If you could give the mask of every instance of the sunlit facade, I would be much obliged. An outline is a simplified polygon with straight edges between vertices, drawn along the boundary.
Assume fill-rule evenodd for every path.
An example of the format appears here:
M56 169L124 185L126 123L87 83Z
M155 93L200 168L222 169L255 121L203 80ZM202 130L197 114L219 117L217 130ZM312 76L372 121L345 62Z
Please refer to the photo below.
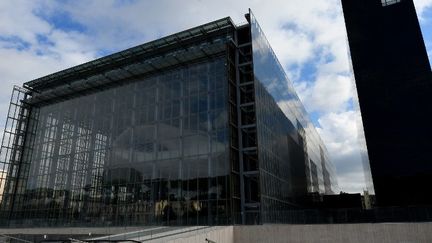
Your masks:
M310 195L331 194L337 191L335 172L322 142L253 15L246 14L249 23L237 27L228 17L25 83L23 87L14 88L1 150L0 211L3 225L111 226L118 225L199 225L256 224L277 221L276 211L300 208L307 204Z

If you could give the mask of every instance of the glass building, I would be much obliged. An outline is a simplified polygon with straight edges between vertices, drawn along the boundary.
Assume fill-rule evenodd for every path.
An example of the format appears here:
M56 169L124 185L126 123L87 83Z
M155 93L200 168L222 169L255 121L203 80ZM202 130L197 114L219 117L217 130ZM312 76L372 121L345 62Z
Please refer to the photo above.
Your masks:
M255 224L278 221L278 216L274 212L305 207L313 196L338 192L334 168L330 161L325 147L252 13L248 13L248 24L236 25L228 17L181 32L25 83L22 87L14 87L1 151L0 216L3 224L32 226L55 225L69 226L80 225L198 225Z

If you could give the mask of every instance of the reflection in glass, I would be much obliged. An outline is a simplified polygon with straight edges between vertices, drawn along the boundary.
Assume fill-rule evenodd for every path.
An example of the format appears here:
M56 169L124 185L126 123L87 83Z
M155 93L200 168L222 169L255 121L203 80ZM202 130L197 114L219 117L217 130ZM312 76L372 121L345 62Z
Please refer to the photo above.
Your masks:
M253 50L253 63L255 83L256 120L257 128L258 152L260 167L260 181L262 210L266 212L288 210L304 204L307 195L316 193L323 194L330 194L337 191L337 185L334 167L329 161L327 153L323 144L298 97L291 82L287 77L269 44L254 15L250 12L252 46ZM269 222L276 219L263 217L263 222Z
M228 222L229 198L228 181L227 124L225 99L226 87L224 59L220 58L203 63L191 65L103 91L40 107L33 118L38 121L35 133L29 141L33 141L33 150L26 151L31 162L27 169L27 181L21 201L15 206L13 218L29 220L43 224L67 224L73 226L74 222L109 225L158 224L176 225L195 224L224 224Z

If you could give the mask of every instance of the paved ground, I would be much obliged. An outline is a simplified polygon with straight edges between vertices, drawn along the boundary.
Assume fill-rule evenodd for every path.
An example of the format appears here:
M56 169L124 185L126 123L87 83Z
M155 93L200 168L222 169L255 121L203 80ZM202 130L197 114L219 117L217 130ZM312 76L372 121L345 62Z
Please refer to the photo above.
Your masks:
M155 228L155 227L146 226L142 227L97 227L93 228L87 227L64 227L66 228L61 227L57 228L53 227L47 228L0 228L0 234L59 234L87 234L91 233L91 235L98 234L105 234L103 235L112 234L116 234L146 229Z
M39 242L43 240L57 240L61 239L66 240L71 238L76 239L86 239L106 236L109 235L124 234L130 232L135 232L145 230L152 231L150 230L154 229L158 227L151 227L147 226L145 227L97 227L93 228L85 227L69 227L63 228L61 227L57 228L51 227L53 228L0 228L0 238L0 243L2 242L1 237L2 239L6 238L1 235L5 235L13 237L32 242Z
M118 241L127 240L148 241L154 239L158 239L166 237L174 237L177 235L198 231L204 228L209 228L206 226L190 226L178 227L156 226L145 226L143 227L102 227L98 228L80 227L56 228L6 228L0 229L0 243L6 238L1 236L8 236L31 242L39 242L45 240L66 240L70 239L89 240L101 240Z

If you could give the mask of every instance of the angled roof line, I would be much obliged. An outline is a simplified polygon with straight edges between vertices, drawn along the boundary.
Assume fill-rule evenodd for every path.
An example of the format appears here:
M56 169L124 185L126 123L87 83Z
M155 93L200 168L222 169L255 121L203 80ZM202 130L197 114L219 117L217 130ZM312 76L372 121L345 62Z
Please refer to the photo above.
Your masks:
M133 59L133 58L156 50L160 48L168 47L193 38L206 35L213 32L236 26L235 25L229 16L221 19L214 21L195 27L158 39L103 57L79 65L39 78L24 83L24 86L36 90L43 90L52 86L56 86L55 83L67 81L69 79L75 79L82 75L87 75L93 72L99 72L103 70L111 68Z

